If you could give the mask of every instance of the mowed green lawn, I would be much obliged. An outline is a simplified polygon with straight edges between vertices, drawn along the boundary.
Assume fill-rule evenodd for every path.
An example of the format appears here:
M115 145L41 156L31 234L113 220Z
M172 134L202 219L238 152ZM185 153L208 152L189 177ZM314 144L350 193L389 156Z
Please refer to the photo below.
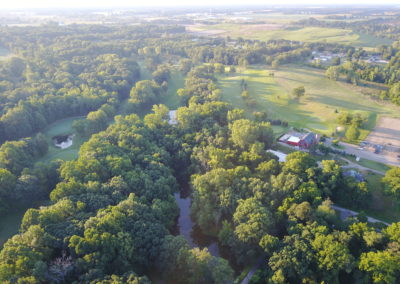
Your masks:
M369 173L366 177L367 183L372 196L372 200L370 206L366 211L367 215L380 219L387 222L396 222L400 221L400 209L397 203L393 199L393 198L389 196L384 194L384 187L381 181L382 176L374 173Z
M19 232L20 224L21 226L22 219L27 209L32 208L38 208L48 204L48 200L38 200L34 202L26 205L14 206L5 214L1 216L0 221L0 247L11 237Z
M268 28L267 26L263 27L259 25L247 25L232 23L223 23L221 24L196 26L192 30L205 31L209 31L218 30L222 36L230 36L233 38L242 37L246 39L252 39L265 41L281 39L306 42L322 42L344 44L360 47L372 48L382 44L390 45L392 40L384 38L380 38L369 35L357 33L347 29L329 28L322 27L286 28L283 26L279 28L275 27Z
M166 105L170 110L174 110L178 108L180 105L180 100L178 95L177 94L177 90L184 87L185 76L181 72L174 69L173 69L171 73L171 77L169 81L168 82L168 90L166 96L162 99L161 103Z
M266 111L270 118L286 120L293 126L300 128L306 128L330 135L338 125L336 121L338 115L335 111L359 112L369 119L365 126L368 130L372 129L380 115L400 117L400 108L389 104L381 104L360 93L364 89L345 83L332 81L325 78L324 71L295 65L282 67L274 71L260 66L252 67L234 74L227 74L220 76L218 82L222 92L222 99L231 103L237 107L245 109L250 113L254 111ZM242 79L246 80L251 97L257 101L256 109L249 109L241 97L241 90L240 83ZM306 95L298 100L291 95L293 88L305 85ZM369 131L363 131L362 136L366 136ZM269 76L270 71L274 72L274 77Z
M47 162L58 159L64 160L66 161L76 159L78 156L80 146L81 146L86 139L82 139L79 135L75 135L73 139L73 145L66 149L62 149L55 147L51 138L57 135L65 135L74 133L72 125L75 120L83 119L86 117L82 116L83 117L73 117L60 120L48 126L43 132L46 135L49 146L49 149L47 154L37 161L43 162Z

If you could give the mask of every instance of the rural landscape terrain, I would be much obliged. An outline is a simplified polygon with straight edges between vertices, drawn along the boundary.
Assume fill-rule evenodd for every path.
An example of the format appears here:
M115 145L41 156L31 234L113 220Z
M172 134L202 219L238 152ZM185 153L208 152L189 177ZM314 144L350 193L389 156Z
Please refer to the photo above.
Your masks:
M400 6L261 6L176 7L64 10L0 10L0 283L92 283L242 284L285 283L400 283Z

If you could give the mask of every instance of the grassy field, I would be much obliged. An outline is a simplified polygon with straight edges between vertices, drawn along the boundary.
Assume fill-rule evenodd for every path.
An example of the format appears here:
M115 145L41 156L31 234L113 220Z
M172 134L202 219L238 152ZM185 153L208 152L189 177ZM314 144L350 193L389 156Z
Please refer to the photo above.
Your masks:
M0 221L0 248L6 240L14 235L18 232L23 217L27 209L32 208L37 208L40 206L46 205L48 202L48 200L40 200L26 206L13 207L7 214L1 216Z
M351 161L360 165L364 167L378 171L385 173L387 171L391 169L391 167L385 164L370 160L364 159L360 159L360 161L356 161L356 159L355 158L350 156L346 156L346 159L351 160Z
M182 72L178 71L174 65L171 69L171 76L168 82L168 88L167 93L165 97L161 99L161 103L166 105L171 110L178 108L180 105L180 101L178 96L176 92L180 88L184 88L184 82L185 78ZM141 80L151 80L152 78L151 72L147 68L143 61L138 61L140 67L141 73Z
M60 135L65 135L74 133L72 127L73 121L85 118L86 117L74 117L60 120L48 126L43 132L46 136L48 141L49 147L49 152L38 161L42 162L47 162L58 159L65 160L72 160L78 157L79 149L82 144L85 140L80 137L79 135L75 135L73 139L73 145L66 149L61 149L54 146L52 139L53 136Z
M281 26L277 25L269 27L266 25L252 25L236 23L220 23L222 24L206 25L199 25L190 27L190 30L194 32L200 32L204 34L208 33L213 34L213 31L220 31L216 34L223 36L229 36L233 38L242 37L248 39L252 39L266 41L274 39L281 39L306 42L322 42L344 44L351 45L357 47L363 47L372 48L382 44L390 45L392 41L388 39L375 37L370 35L356 33L351 30L334 28L316 27L310 27L298 28Z
M383 176L372 173L370 173L366 176L366 180L369 188L372 195L372 201L369 209L364 211L369 215L376 218L389 222L395 222L400 221L400 209L398 205L393 201L391 197L384 195L383 186L380 180Z
M181 72L174 69L171 73L171 77L168 83L168 88L167 95L162 100L162 104L165 104L168 108L172 110L176 109L180 106L180 102L179 97L177 94L177 90L184 87L184 80L185 78Z
M245 109L250 113L254 111L266 111L270 118L286 120L294 127L305 128L330 135L335 131L337 126L336 119L338 114L334 111L341 111L358 112L367 117L368 121L364 127L368 130L362 131L362 137L366 136L375 125L377 120L380 115L400 117L400 108L387 104L381 104L362 94L363 88L340 82L335 82L325 78L324 72L316 69L298 66L286 66L274 71L274 77L269 76L270 70L257 65L234 74L226 74L219 77L219 86L222 90L222 99L231 103L237 107ZM248 108L240 95L241 91L240 83L242 79L246 80L250 96L256 100L258 105L253 109ZM299 100L293 97L291 93L294 87L303 85L306 90L306 95ZM369 93L374 89L368 89Z

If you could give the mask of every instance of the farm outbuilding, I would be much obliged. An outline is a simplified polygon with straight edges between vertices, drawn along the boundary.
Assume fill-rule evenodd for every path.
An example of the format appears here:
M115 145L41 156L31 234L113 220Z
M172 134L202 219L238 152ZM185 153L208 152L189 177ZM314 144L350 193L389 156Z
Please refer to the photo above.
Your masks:
M176 110L172 110L170 111L169 112L169 118L168 123L171 125L177 125L178 123L177 119Z
M318 135L314 133L310 132L305 134L303 133L292 132L290 133L284 134L284 135L280 137L278 141L293 146L301 148L307 149L314 145L318 143Z

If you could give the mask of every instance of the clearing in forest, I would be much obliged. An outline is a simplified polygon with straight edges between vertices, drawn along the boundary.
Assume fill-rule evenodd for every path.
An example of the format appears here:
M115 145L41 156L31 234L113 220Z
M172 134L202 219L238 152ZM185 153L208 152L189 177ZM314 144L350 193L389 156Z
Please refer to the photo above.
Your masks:
M48 153L38 160L41 162L48 162L53 160L60 159L66 161L76 159L78 155L80 147L86 139L81 138L78 134L73 137L73 145L65 149L61 149L55 146L52 137L59 135L66 135L73 134L74 132L72 125L74 121L85 118L84 116L82 117L73 117L60 120L55 122L47 127L43 132L47 139L49 147Z

